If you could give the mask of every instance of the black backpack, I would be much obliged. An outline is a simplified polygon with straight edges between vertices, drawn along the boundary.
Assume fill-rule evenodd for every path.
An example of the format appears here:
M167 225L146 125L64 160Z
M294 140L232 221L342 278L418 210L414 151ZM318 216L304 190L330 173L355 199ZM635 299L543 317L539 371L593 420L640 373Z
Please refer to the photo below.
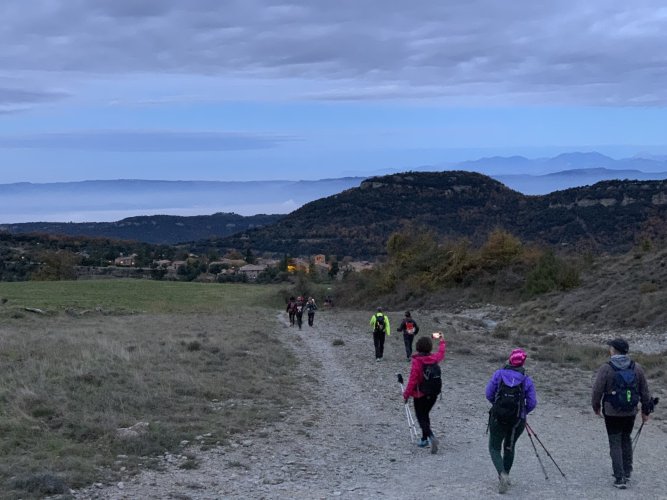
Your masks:
M376 319L374 330L378 333L385 333L386 329L385 319L384 315L378 313L375 317Z
M438 364L434 363L435 364L423 364L423 379L418 390L427 396L436 396L441 393L442 385L441 374L441 370Z
M634 361L627 368L623 369L618 368L610 362L609 363L615 371L614 375L611 392L605 396L605 401L609 402L614 409L618 411L625 412L633 411L638 404L640 399L639 393L638 382L636 374Z
M519 384L515 386L509 386L501 379L496 395L495 400L490 410L491 416L502 424L513 425L517 423L521 418L523 409L525 405L525 379Z

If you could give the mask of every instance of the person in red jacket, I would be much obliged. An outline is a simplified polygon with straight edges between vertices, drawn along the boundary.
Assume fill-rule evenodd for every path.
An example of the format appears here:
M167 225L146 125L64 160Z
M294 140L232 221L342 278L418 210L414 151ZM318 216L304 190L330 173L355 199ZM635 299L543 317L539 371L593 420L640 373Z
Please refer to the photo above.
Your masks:
M432 454L437 454L439 441L432 431L430 424L430 418L429 414L436 401L438 394L425 394L420 387L424 381L424 365L438 364L445 358L446 344L441 332L436 332L431 336L439 341L438 353L432 354L433 343L430 337L420 337L416 344L416 352L412 356L411 370L408 382L403 393L403 397L406 404L411 396L413 398L416 417L422 431L422 438L417 444L421 447L426 447L430 442Z

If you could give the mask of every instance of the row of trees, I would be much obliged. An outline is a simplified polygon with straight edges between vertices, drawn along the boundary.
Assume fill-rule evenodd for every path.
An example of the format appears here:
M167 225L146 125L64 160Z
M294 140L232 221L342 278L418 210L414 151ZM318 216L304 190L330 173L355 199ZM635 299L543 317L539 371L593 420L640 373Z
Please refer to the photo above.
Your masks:
M338 288L337 295L339 302L355 304L373 302L382 297L384 303L418 301L426 295L446 288L486 288L489 296L499 289L509 296L524 298L554 290L563 290L579 286L579 267L575 261L555 255L551 250L525 245L516 237L503 230L493 230L481 246L473 247L469 240L440 241L436 234L428 231L410 230L393 234L387 242L387 260L373 270L347 275Z

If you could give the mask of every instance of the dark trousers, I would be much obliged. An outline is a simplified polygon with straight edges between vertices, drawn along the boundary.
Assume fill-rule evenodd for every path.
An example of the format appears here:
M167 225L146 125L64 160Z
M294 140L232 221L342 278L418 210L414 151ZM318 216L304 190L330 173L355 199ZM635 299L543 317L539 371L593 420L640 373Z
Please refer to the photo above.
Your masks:
M315 313L313 312L309 312L308 315L308 325L312 327L314 323L314 317Z
M385 333L381 332L373 332L373 336L375 351L375 355L376 359L383 357L384 346L385 340Z
M412 354L412 346L414 338L414 334L411 335L407 334L403 334L403 338L405 346L405 350L407 358L410 358Z
M416 418L422 431L422 438L424 440L433 435L430 425L430 418L429 414L437 399L437 396L433 395L429 395L416 398L413 398Z
M302 325L302 319L303 313L298 313L297 311L296 316L296 321L299 329L301 329Z
M631 436L636 416L632 416L605 416L605 424L608 436L612 463L613 475L617 478L630 477L633 467L633 454Z
M515 445L519 437L525 428L525 420L520 420L516 426L504 424L491 417L489 421L489 451L494 466L499 474L503 472L509 473L512 467L514 461Z

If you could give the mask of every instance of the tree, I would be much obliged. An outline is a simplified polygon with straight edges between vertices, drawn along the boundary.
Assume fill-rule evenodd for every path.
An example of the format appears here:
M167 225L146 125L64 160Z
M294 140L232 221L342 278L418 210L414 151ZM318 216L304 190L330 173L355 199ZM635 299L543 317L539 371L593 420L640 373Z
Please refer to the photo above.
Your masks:
M339 264L337 261L333 261L331 265L330 269L328 273L329 275L332 279L336 277L340 270Z
M250 248L249 247L246 251L246 252L244 260L249 264L253 264L257 261L256 260Z

